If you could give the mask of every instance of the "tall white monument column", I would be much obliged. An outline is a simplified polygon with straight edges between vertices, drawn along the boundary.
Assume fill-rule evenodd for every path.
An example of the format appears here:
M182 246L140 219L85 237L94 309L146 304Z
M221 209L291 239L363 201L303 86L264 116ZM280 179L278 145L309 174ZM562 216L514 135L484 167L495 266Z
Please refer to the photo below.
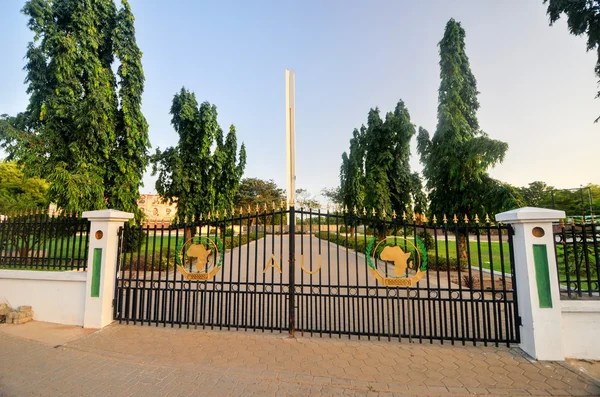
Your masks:
M90 229L85 302L84 328L102 328L113 321L113 308L112 303L114 298L117 258L119 241L118 234L119 227L123 226L125 222L133 218L135 214L109 209L107 210L89 211L83 212L82 216L91 222Z
M552 223L565 217L565 212L561 211L530 207L526 207L495 215L497 221L511 224L514 229L513 243L514 251L514 261L517 292L518 313L521 318L520 337L521 341L520 348L532 357L539 360L565 360L562 337L562 322L557 265L554 253L554 240Z

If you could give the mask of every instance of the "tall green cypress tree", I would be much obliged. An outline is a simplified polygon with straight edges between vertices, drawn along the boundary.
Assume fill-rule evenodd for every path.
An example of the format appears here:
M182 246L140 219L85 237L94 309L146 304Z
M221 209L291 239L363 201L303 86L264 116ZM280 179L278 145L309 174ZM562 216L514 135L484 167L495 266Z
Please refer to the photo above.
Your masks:
M430 202L430 209L433 214L464 215L484 214L492 209L484 194L486 190L497 187L496 182L488 176L487 169L503 160L508 145L503 142L490 139L479 127L476 113L479 108L478 93L475 78L471 71L468 58L465 51L465 32L459 23L452 19L447 23L444 36L440 42L440 73L441 81L439 90L438 121L436 131L431 141L427 130L420 128L418 138L418 148L424 168L423 173L427 180Z
M369 110L365 140L365 205L369 211L372 209L379 211L385 210L389 212L391 209L391 200L389 192L390 181L388 174L394 160L392 152L394 139L391 129L384 123L379 114L379 108Z
M23 131L10 137L7 150L11 156L21 162L28 176L43 176L50 184L48 192L50 198L66 211L78 211L104 208L108 205L118 209L136 211L139 184L147 162L146 153L148 144L147 127L140 109L143 86L143 74L140 61L141 53L136 46L131 11L126 0L119 14L113 0L28 0L22 10L29 18L28 26L34 33L34 40L29 45L26 56L27 83L30 100L27 110L18 118ZM112 70L115 53L121 62L118 81Z
M194 218L198 219L201 215L218 210L231 209L246 162L245 148L243 144L236 163L237 143L235 129L232 125L225 140L223 140L223 132L217 121L217 111L215 106L205 101L199 106L194 94L184 88L175 95L171 109L172 118L171 122L179 137L177 146L167 148L163 153L158 149L152 158L153 168L153 175L158 174L156 185L157 192L163 197L178 204L177 219L181 221Z
M411 124L410 115L403 101L400 99L393 113L389 113L386 117L386 128L390 129L390 135L392 139L392 151L393 161L388 171L389 189L391 204L391 209L396 211L399 214L406 210L411 204L413 197L413 179L410 168L410 142L416 131L414 124Z
M148 164L148 155L147 151L150 146L148 135L148 126L145 118L141 111L142 96L145 80L141 62L142 53L138 47L135 38L134 18L127 0L122 0L123 5L117 16L115 32L115 52L120 63L118 70L120 107L117 114L117 139L111 154L107 178L108 182L107 190L108 204L110 208L117 208L140 215L137 203L139 196L139 187L142 181L143 174Z

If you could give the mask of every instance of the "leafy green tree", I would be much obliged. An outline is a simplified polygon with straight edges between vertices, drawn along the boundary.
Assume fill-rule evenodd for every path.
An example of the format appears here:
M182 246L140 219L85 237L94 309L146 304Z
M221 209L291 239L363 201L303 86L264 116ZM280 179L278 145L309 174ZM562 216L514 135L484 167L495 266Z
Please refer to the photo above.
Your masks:
M249 207L252 214L263 214L266 212L272 212L272 207L274 203L278 211L282 202L285 202L285 191L277 186L273 180L264 180L257 178L245 178L241 180L239 188L234 199L235 209L242 208L245 213ZM266 219L267 224L278 224L283 221L280 215L276 213L275 217L267 216ZM253 226L257 220L260 225L265 222L265 217L258 217L258 219L252 217L251 222ZM265 205L268 207L265 212Z
M427 197L423 189L423 185L422 180L420 176L417 172L411 173L411 194L413 198L414 210L415 213L423 214L427 212Z
M15 162L0 162L0 214L5 215L18 212L27 212L40 209L47 209L48 203L46 196L48 188L48 183L42 179L34 177L25 179L22 170Z
M34 32L34 41L29 44L26 56L27 88L30 98L27 110L9 122L13 128L3 128L4 143L10 158L23 163L26 176L42 176L49 182L48 197L67 212L106 208L107 204L114 208L137 212L138 189L147 161L148 136L146 123L141 111L141 97L144 79L141 64L141 53L136 43L131 10L126 0L122 0L123 7L118 12L114 1L30 0L25 3L23 11L29 18L28 26ZM115 54L119 61L118 80L113 72Z
M548 195L548 187L545 182L539 181L536 181L529 183L528 187L518 188L523 198L525 206L536 207L544 207L545 199Z
M110 208L116 208L141 216L137 203L139 196L139 187L142 183L142 179L149 160L147 151L150 147L147 122L141 111L142 97L145 79L141 63L142 53L136 43L135 35L134 18L127 0L122 0L122 7L117 14L114 35L114 51L120 63L117 74L119 78L119 95L120 107L116 115L117 131L115 144L110 155L108 174L106 178L108 182L106 194Z
M419 191L421 184L419 179L416 186L417 181L411 173L409 161L410 161L410 142L416 131L414 124L411 124L410 115L403 101L400 100L397 105L393 113L387 113L384 127L389 130L389 135L392 140L391 152L393 159L388 174L391 209L399 213L406 210L410 206L413 201L419 201L420 213L424 204L423 197L419 196Z
M365 207L379 211L385 210L390 212L392 204L390 193L390 180L389 175L394 159L392 151L394 141L392 131L384 122L379 115L379 108L370 109L368 116L367 129L364 142L365 142Z
M600 1L596 0L543 0L543 4L548 3L547 13L549 16L551 25L557 21L564 13L567 17L567 22L570 33L577 36L583 35L587 35L587 51L594 50L598 53L598 57L595 68L596 75L600 80ZM600 91L599 91L596 97L600 97ZM599 121L600 117L598 117L595 122Z
M439 44L440 50L440 75L441 81L439 91L438 120L436 131L431 140L426 129L420 128L418 138L418 148L424 168L423 173L427 181L430 203L430 211L434 214L481 215L494 210L491 203L487 201L484 192L492 188L499 188L497 183L487 175L487 169L503 160L508 147L506 143L491 139L480 129L476 114L479 107L477 86L465 50L465 30L453 18L446 25L444 36ZM466 255L464 236L461 237L462 255Z
M349 212L353 212L355 208L358 210L363 207L364 201L364 148L363 141L366 134L366 127L362 126L360 130L354 129L352 138L350 141L350 149L348 155L345 151L342 155L342 164L340 170L340 194L343 205L348 207Z
M322 195L330 202L336 205L343 206L343 198L341 192L341 188L339 187L335 187L333 188L323 188L321 192Z
M179 137L177 146L168 148L163 152L158 148L152 158L153 168L152 175L158 174L156 189L158 194L169 201L177 204L176 220L180 222L191 219L199 219L202 214L205 216L210 212L220 211L231 208L245 166L246 158L244 144L241 148L238 161L235 129L232 125L224 143L223 132L217 121L217 107L205 101L199 106L194 94L183 88L174 97L171 109L172 124Z

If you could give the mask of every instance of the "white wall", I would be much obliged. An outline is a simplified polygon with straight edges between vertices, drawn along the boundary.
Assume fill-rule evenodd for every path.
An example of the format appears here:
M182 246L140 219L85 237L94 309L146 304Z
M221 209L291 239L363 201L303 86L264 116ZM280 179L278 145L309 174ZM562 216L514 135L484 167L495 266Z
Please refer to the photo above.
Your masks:
M9 303L11 307L16 308L22 305L32 305L34 320L71 325L78 325L83 326L84 320L86 283L87 272L74 272L70 271L60 272L19 270L0 270L0 303Z
M584 301L579 300L575 301L561 300L562 320L562 333L564 353L567 358L600 360L600 301L596 300Z

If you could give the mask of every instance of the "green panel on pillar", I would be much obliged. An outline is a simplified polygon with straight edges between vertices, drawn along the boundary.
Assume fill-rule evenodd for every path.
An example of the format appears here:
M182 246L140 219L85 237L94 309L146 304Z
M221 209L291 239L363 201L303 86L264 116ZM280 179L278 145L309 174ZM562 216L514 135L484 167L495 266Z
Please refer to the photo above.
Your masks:
M547 249L547 245L533 245L534 262L535 266L536 280L540 308L552 308L552 300L550 282Z
M102 248L95 248L93 255L93 268L92 272L91 293L91 297L99 297L100 287L101 270L102 256Z

